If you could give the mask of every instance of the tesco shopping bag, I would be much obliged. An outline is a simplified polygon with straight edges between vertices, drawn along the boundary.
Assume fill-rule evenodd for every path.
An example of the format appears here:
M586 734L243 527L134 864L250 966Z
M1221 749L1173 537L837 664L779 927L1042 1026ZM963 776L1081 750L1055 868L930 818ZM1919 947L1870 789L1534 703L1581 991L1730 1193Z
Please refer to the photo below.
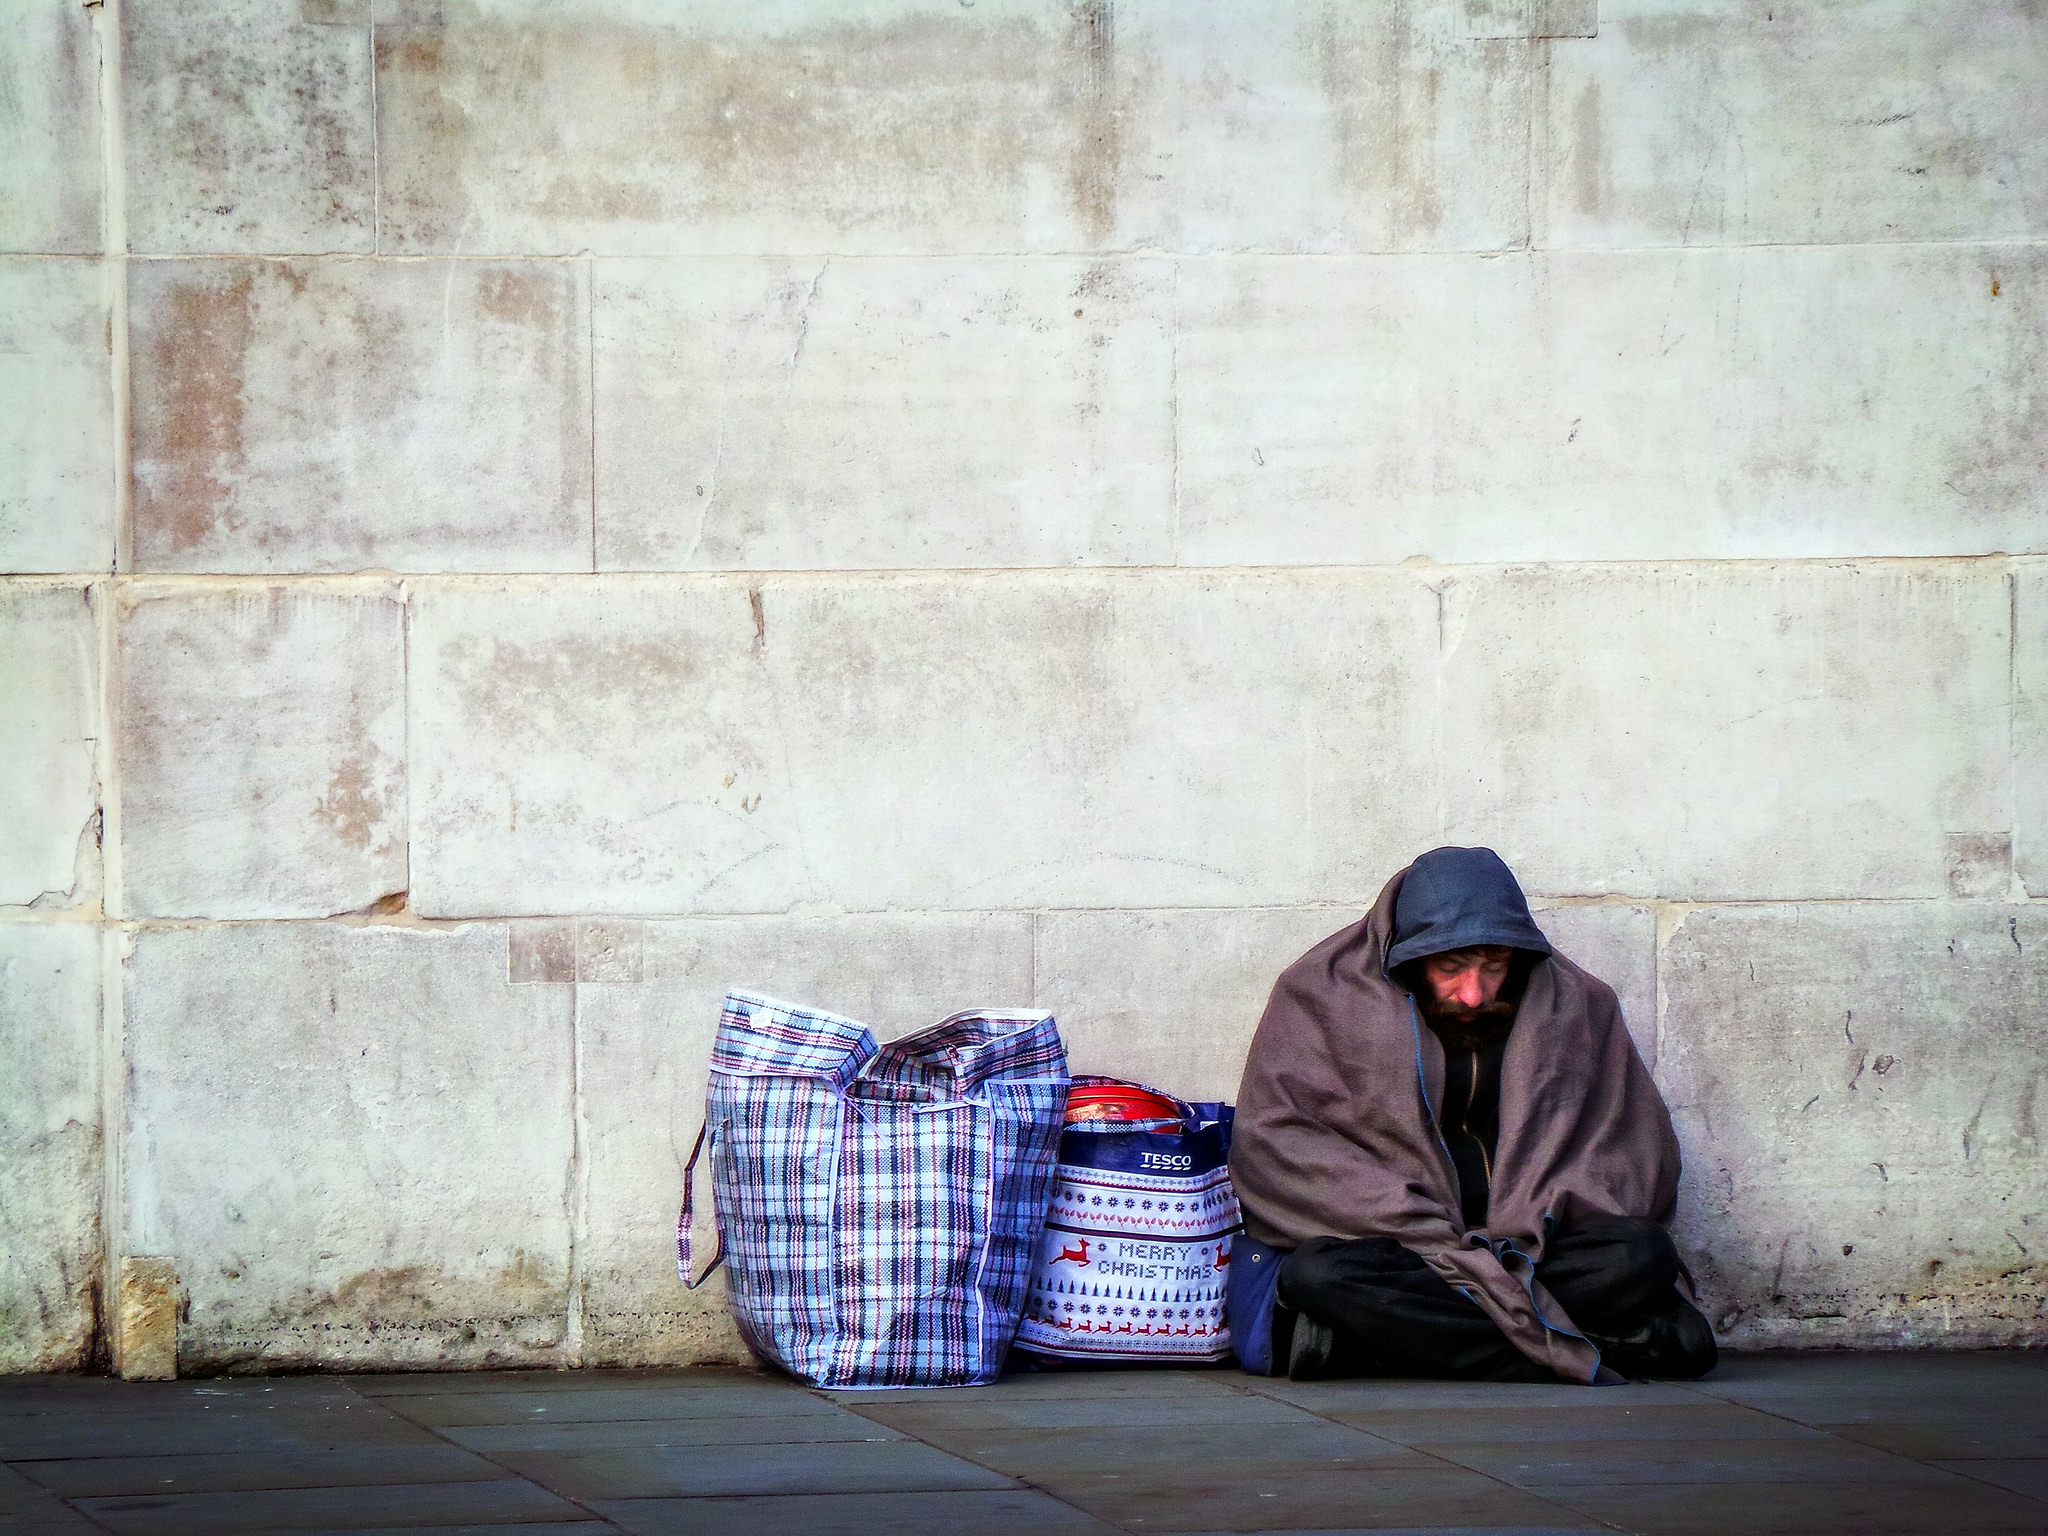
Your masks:
M1114 1078L1076 1078L1059 1148L1053 1195L1017 1338L1018 1348L1053 1359L1212 1363L1231 1352L1223 1302L1232 1240L1242 1224L1227 1169L1233 1108L1217 1103L1190 1104Z
M969 1011L879 1048L867 1027L849 1019L736 990L727 995L712 1055L705 1125L691 1156L678 1235L679 1272L692 1289L726 1259L732 1312L750 1349L812 1385L838 1388L978 1384L995 1379L1014 1336L1047 1204L1068 1084L1063 1044L1049 1012ZM720 1247L703 1276L691 1275L692 1177L699 1153L708 1149Z

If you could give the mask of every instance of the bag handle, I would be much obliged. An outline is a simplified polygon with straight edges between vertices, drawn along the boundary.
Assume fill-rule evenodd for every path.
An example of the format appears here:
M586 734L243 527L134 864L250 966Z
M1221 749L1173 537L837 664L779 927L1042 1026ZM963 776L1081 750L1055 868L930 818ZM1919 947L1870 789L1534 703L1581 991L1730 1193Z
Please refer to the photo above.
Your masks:
M678 1275L686 1289L693 1290L701 1286L726 1259L726 1242L722 1222L716 1222L718 1238L716 1252L702 1273L692 1279L692 1227L694 1211L694 1173L708 1134L715 1146L717 1134L706 1120L701 1126L684 1170L684 1191L677 1231Z

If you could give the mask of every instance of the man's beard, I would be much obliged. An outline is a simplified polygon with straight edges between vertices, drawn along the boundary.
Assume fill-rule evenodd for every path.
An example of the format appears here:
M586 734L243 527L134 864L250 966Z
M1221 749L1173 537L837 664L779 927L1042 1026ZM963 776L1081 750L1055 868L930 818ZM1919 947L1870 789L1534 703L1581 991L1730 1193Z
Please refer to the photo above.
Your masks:
M1416 1001L1427 1022L1447 1049L1465 1051L1489 1049L1504 1039L1512 1027L1518 1008L1518 1001L1498 998L1465 1014L1448 1011L1433 998L1418 997Z

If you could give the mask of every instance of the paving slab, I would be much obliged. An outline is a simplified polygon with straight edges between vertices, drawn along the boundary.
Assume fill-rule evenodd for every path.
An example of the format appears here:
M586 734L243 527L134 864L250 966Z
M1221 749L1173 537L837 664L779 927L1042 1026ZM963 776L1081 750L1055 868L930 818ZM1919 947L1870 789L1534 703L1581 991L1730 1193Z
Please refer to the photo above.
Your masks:
M1253 1426L1229 1425L1111 1426L1010 1432L929 1430L924 1438L969 1460L1042 1487L1073 1479L1182 1474L1199 1478L1225 1466L1244 1476L1276 1477L1298 1472L1306 1476L1344 1468L1436 1468L1438 1460L1368 1434L1324 1423Z
M481 1395L516 1393L605 1391L649 1385L709 1390L777 1383L763 1371L724 1371L701 1369L679 1372L672 1367L661 1369L590 1369L540 1368L470 1371L428 1368L404 1372L340 1375L324 1378L346 1384L349 1390L366 1397Z
M2030 1496L2048 1503L2048 1457L2029 1459L1963 1459L1932 1461L1929 1465Z
M1314 1425L1320 1422L1313 1414L1271 1399L1245 1394L1226 1396L1029 1399L1015 1401L987 1400L962 1405L928 1400L856 1404L856 1411L869 1421L894 1426L926 1439L933 1434L1031 1430L1226 1425L1251 1430L1280 1425Z
M95 1415L14 1415L0 1421L0 1461L25 1462L65 1458L183 1456L216 1453L285 1453L318 1450L431 1447L443 1443L427 1429L367 1404L341 1404L318 1408L283 1407L245 1411L223 1409Z
M1895 1536L1925 1536L1929 1532L2041 1532L2044 1505L2020 1495L1957 1479L1953 1484L1926 1486L1858 1482L1690 1483L1642 1484L1602 1488L1558 1487L1536 1489L1554 1502L1641 1536Z
M1732 1440L1821 1439L1821 1432L1766 1413L1725 1404L1570 1408L1325 1408L1322 1415L1396 1443L1430 1447L1439 1455L1449 1455L1443 1448L1465 1442L1695 1442Z
M1123 1399L1230 1398L1242 1395L1236 1378L1168 1370L1053 1372L1007 1376L986 1386L951 1388L910 1388L873 1391L830 1391L827 1398L862 1412L869 1405L913 1403L1017 1403L1026 1401L1076 1399L1099 1401Z
M360 1396L341 1378L312 1375L232 1378L206 1377L160 1382L129 1382L110 1378L52 1374L0 1378L0 1418L15 1414L109 1417L134 1414L166 1414L216 1408L251 1409L284 1405L309 1406L348 1403L361 1407Z
M55 1494L15 1469L0 1466L0 1529L14 1536L16 1532L65 1529L90 1530L92 1525L62 1503Z
M15 1462L16 1468L37 1483L66 1498L121 1495L172 1494L491 1480L504 1478L504 1469L466 1450L447 1445L423 1444L317 1452L275 1450L177 1455L78 1458L62 1460Z
M897 1490L929 1491L1014 1488L1010 1479L912 1440L754 1446L742 1457L723 1447L661 1447L582 1452L503 1452L495 1457L503 1465L567 1497L580 1500L654 1498L669 1496L874 1492Z
M2014 1374L2013 1367L2048 1367L2048 1350L2008 1349L1937 1349L1874 1351L1781 1351L1724 1353L1715 1370L1691 1389L1727 1398L1761 1393L1836 1392L1845 1403L1873 1393L1916 1393L1932 1390L1981 1390L2007 1386L2022 1390L2032 1385L2028 1378Z
M1035 1490L975 1492L893 1492L724 1498L593 1500L589 1506L634 1536L759 1536L768 1531L802 1532L804 1536L960 1536L1108 1536L1117 1529Z
M2048 1396L2038 1389L2000 1385L1974 1390L1873 1391L1865 1393L1750 1395L1749 1405L1781 1419L1815 1427L1842 1438L1895 1450L1919 1458L1964 1457L2030 1457L2048 1454Z
M911 1437L885 1424L851 1414L810 1414L785 1418L761 1415L688 1417L682 1418L442 1427L439 1433L457 1444L492 1456L508 1452L687 1446L734 1446L899 1440Z
M1439 1520L1460 1525L1566 1527L1583 1524L1583 1518L1559 1505L1472 1472L1453 1467L1298 1470L1239 1469L1226 1463L1201 1471L1176 1469L1161 1477L1136 1469L1126 1473L1094 1473L1043 1481L1040 1485L1055 1496L1128 1530L1150 1532L1329 1529L1352 1525L1410 1525Z
M2043 1400L2034 1355L2005 1353L1732 1356L1705 1382L1602 1389L1382 1380L1294 1384L1220 1370L1025 1373L976 1389L827 1394L750 1372L640 1370L219 1379L143 1385L64 1377L0 1379L0 1513L10 1531L112 1529L118 1536L270 1530L626 1533L829 1532L1136 1532L1585 1531L1601 1523L1650 1536L2048 1530L2048 1456L2002 1448L1995 1435L2033 1432Z
M731 1383L704 1390L687 1386L606 1389L572 1393L495 1393L394 1396L385 1400L389 1407L420 1423L437 1426L468 1426L746 1417L841 1416L831 1403L801 1389L764 1383Z
M2005 1380L1925 1383L1905 1386L1870 1385L1830 1390L1808 1388L1773 1391L1752 1389L1729 1392L1727 1400L1799 1421L1830 1425L1905 1422L1946 1425L1993 1413L2035 1424L2048 1415L2048 1404L2030 1376L2022 1375L2017 1381Z
M1539 1536L1588 1536L1594 1532L1607 1533L1612 1529L1604 1526L1568 1527L1542 1526L1486 1525L1449 1527L1443 1526L1372 1527L1354 1526L1341 1529L1289 1530L1285 1536ZM1186 1532L1174 1536L1222 1536L1221 1532ZM1250 1536L1277 1536L1277 1533L1258 1532Z
M1907 1459L1825 1436L1701 1441L1619 1439L1497 1442L1468 1441L1420 1445L1443 1459L1520 1487L1621 1486L1640 1483L1775 1482L1847 1482L1947 1486L1949 1475Z
M1297 1383L1281 1378L1242 1376L1246 1389L1324 1414L1336 1411L1446 1409L1478 1409L1508 1412L1527 1409L1600 1410L1656 1406L1698 1407L1704 1400L1691 1388L1668 1384L1642 1383L1595 1388L1572 1385L1507 1384L1378 1379Z
M1836 1438L1870 1446L1901 1456L1930 1461L1962 1458L2005 1459L2048 1458L2048 1416L2037 1411L2030 1422L2011 1423L2000 1406L1981 1402L1974 1407L1960 1409L1946 1422L1881 1422L1829 1423L1825 1410L1814 1413L1814 1420Z
M121 1536L228 1536L232 1533L306 1529L327 1526L409 1525L474 1523L513 1525L531 1521L569 1521L583 1511L523 1480L509 1477L487 1482L398 1484L369 1487L288 1489L269 1491L80 1499L77 1508Z

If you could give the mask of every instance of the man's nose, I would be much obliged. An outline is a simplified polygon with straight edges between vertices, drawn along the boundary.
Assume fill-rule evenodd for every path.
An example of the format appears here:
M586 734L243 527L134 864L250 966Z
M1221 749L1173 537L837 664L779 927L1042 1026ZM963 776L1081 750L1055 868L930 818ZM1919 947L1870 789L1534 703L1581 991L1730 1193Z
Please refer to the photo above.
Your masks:
M1485 1000L1481 981L1477 968L1460 972L1454 980L1453 999L1460 1007L1473 1008L1480 1006Z

